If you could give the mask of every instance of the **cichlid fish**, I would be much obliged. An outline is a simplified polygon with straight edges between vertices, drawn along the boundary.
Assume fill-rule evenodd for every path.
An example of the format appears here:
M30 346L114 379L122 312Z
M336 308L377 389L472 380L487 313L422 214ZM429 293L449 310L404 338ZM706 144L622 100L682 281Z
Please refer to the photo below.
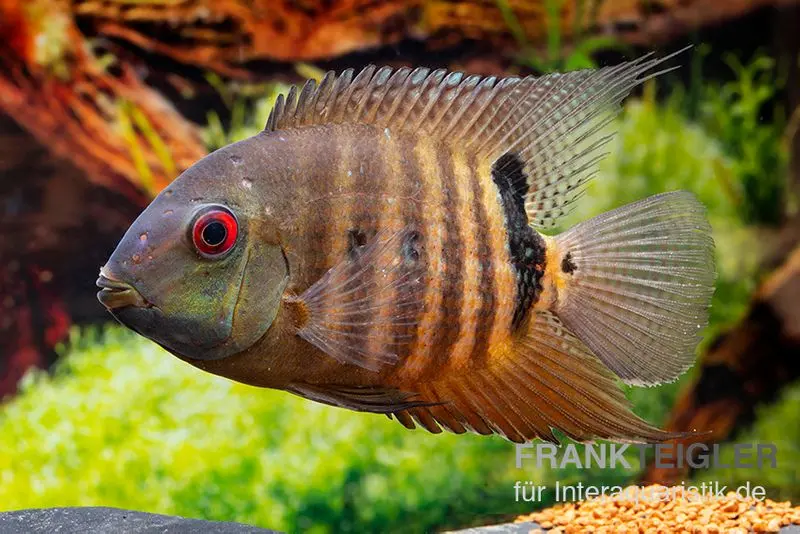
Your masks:
M691 365L714 287L713 241L703 206L688 192L664 193L606 213L552 237L539 232L563 215L595 172L610 137L607 127L626 95L662 62L645 57L619 66L534 77L484 77L441 70L367 67L361 72L330 73L277 101L263 133L213 152L188 169L152 202L127 232L100 274L98 298L119 321L200 369L249 384L288 391L311 400L360 411L383 413L412 429L418 424L431 432L500 434L517 443L537 438L555 441L554 428L577 440L657 441L675 437L635 416L615 380L646 386L672 381Z

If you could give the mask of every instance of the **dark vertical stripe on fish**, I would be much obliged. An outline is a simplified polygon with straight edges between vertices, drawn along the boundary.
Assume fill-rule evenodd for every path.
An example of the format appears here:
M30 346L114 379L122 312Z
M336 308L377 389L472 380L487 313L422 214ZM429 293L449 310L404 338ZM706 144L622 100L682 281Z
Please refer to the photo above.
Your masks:
M463 268L464 258L459 211L460 202L457 177L455 175L453 155L450 150L440 148L437 152L438 171L436 175L442 189L442 203L434 208L444 211L444 230L445 234L442 250L442 258L445 268L437 275L442 277L442 293L439 308L439 319L429 361L426 365L424 373L425 377L434 377L437 371L445 367L450 358L454 346L458 340L461 328L460 320L463 292Z
M421 372L429 363L435 348L436 332L440 317L440 307L443 283L442 275L443 265L443 234L441 230L444 225L444 217L442 191L437 159L439 147L423 136L415 140L413 154L419 168L419 176L422 186L422 196L427 203L417 212L420 237L419 245L426 251L424 301L424 308L418 323L418 333L407 364L402 372L405 377L421 378Z
M473 205L474 221L477 232L475 236L476 248L480 266L480 281L479 285L480 307L478 314L478 327L470 358L470 365L477 367L483 367L488 359L489 340L494 328L497 308L497 300L494 270L494 255L492 251L488 210L484 197L484 179L479 176L478 170L478 163L473 155L469 157L470 181L473 192Z
M403 180L401 184L401 194L402 220L404 228L410 228L417 232L417 245L416 249L419 254L419 260L427 265L428 260L425 248L424 237L421 233L421 213L422 205L419 197L422 172L418 159L415 154L412 140L408 137L396 138L399 164L403 171ZM399 335L396 340L396 350L401 362L401 366L410 363L411 349L416 345L419 332L418 327L425 309L420 308L414 317L410 317L407 321L410 325L398 330Z
M373 196L365 203L365 193L370 192L375 187L385 183L384 176L369 176L366 167L367 156L374 156L368 150L372 146L356 144L344 151L343 165L339 179L343 180L347 177L351 184L350 191L356 193L348 196L348 213L349 227L347 231L349 236L362 235L364 243L371 243L375 238L378 230L376 222L378 210L376 204L377 199ZM352 314L348 331L350 339L351 350L361 354L369 354L370 333L374 323L374 310L371 310L374 296L369 290L372 280L367 280L376 274L370 269L359 271L358 263L353 262L351 268L351 278L354 284L360 284L360 289L350 292L350 302L357 302ZM361 252L361 247L356 247L350 253L351 257L357 257Z
M528 189L527 177L524 172L524 163L518 155L509 152L503 155L494 162L491 172L493 181L498 188L503 208L508 245L512 264L516 274L516 303L512 323L512 329L516 329L524 321L532 305L537 301L542 289L542 278L545 266L545 240L529 226L524 204Z

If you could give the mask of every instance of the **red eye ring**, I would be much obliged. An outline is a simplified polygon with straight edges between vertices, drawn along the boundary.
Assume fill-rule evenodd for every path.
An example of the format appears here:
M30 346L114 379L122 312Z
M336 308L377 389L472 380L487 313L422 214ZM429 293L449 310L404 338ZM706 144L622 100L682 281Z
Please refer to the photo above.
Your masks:
M238 223L234 215L226 209L219 207L215 207L199 216L195 221L192 228L192 240L194 246L201 255L211 258L216 258L230 251L235 244L238 236Z

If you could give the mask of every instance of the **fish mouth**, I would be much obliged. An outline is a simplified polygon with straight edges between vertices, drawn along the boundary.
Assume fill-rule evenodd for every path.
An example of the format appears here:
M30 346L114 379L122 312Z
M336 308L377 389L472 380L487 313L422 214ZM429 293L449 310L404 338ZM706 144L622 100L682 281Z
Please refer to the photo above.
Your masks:
M131 307L146 308L151 307L150 303L129 283L110 277L108 273L101 269L100 275L96 282L96 286L101 288L97 295L98 300L110 311L118 310L127 307Z

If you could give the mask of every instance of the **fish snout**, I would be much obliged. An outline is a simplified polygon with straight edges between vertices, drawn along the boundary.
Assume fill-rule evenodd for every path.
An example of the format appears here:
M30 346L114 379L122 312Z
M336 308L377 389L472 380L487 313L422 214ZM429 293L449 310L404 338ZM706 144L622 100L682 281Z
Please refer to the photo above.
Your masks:
M97 295L98 300L110 311L128 307L151 307L145 298L129 283L116 279L103 268L96 282L97 287L101 288Z

